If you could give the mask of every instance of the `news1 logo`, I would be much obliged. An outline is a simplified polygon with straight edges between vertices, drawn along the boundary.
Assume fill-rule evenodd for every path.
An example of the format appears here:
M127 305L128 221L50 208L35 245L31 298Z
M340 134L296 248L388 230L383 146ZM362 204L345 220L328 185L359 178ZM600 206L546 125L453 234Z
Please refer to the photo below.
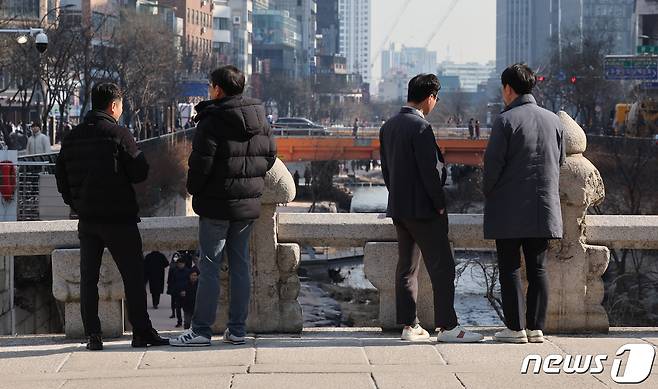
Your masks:
M541 355L531 354L524 359L521 368L521 374L528 374L531 362L535 362L531 374L539 374L541 370L546 374L582 374L586 373L595 374L600 374L604 372L605 368L603 364L608 359L608 355L559 355L555 354L549 355L542 359ZM649 344L625 344L616 351L617 358L614 359L610 373L613 381L622 384L636 384L641 383L647 379L651 372L656 353L654 347ZM623 356L628 353L624 370L622 371Z

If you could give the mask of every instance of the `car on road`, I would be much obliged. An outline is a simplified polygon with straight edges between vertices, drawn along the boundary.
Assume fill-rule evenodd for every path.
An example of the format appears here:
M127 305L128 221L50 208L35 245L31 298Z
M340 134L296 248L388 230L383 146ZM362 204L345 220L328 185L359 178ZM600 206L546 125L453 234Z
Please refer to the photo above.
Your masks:
M325 127L314 123L310 120L305 118L285 117L283 118L279 118L272 126L275 135L291 136L308 135L318 135L323 136L329 134Z

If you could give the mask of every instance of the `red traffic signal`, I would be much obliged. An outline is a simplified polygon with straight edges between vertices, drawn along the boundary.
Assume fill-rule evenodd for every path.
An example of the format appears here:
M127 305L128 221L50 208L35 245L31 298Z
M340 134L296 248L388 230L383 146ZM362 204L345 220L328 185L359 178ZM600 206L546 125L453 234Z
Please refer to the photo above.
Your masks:
M538 76L537 79L538 82L544 82L545 80L545 76Z
M570 80L571 84L576 84L577 82L577 78L576 76L572 76Z

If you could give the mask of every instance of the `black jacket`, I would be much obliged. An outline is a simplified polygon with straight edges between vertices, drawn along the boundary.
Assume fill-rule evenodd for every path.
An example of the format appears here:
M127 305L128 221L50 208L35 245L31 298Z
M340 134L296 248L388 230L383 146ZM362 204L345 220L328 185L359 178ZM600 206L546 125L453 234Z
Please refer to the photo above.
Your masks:
M119 125L110 115L100 111L89 111L82 123L74 128L63 141L56 163L56 172L57 186L65 201L75 212L81 220L102 223L131 223L138 222L138 207L134 189L132 184L141 182L147 179L149 167L144 155L138 148L128 129Z
M388 199L387 216L402 219L431 219L440 217L439 211L446 208L446 203L443 188L447 174L443 156L437 144L431 125L411 107L403 107L399 114L388 120L380 130L380 151L383 175L389 194Z
M263 106L260 101L238 95L200 103L196 108L198 122L193 143L193 149L189 159L189 167L187 183L188 192L193 195L193 209L199 216L221 220L248 220L257 219L260 215L260 198L264 189L264 177L276 160L276 146Z
M198 280L194 283L188 280L188 282L185 288L185 295L183 298L183 302L182 307L184 312L188 312L190 313L194 312L196 298L198 286Z

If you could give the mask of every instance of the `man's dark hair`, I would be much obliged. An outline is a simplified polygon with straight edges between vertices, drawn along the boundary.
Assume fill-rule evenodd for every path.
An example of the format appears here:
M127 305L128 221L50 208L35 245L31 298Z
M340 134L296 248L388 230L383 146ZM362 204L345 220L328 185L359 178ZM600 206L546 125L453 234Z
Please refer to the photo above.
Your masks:
M501 81L503 86L508 85L519 95L527 94L531 93L536 84L536 78L534 73L526 64L518 63L508 67L508 68L504 70L501 76Z
M419 103L423 101L431 95L437 95L441 87L439 80L435 74L420 74L410 79L408 86L408 95L407 102Z
M227 96L235 96L243 93L245 86L245 76L239 69L232 65L228 65L219 68L213 71L210 76L210 82L215 86L219 86Z
M110 107L111 103L117 100L122 100L123 96L119 86L113 83L109 82L105 82L94 85L91 93L92 99L92 109L99 110L105 110Z

